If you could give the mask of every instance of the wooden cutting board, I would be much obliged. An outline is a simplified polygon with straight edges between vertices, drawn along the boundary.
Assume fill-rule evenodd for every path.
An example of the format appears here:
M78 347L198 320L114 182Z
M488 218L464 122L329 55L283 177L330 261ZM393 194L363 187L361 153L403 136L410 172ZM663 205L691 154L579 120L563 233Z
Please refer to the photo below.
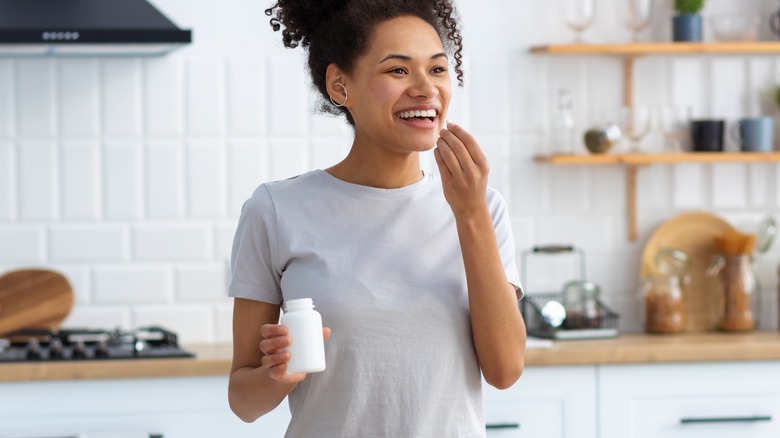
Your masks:
M24 328L44 328L56 331L72 309L74 298L73 290L67 279L61 274L54 271L39 269L22 269L8 272L0 277L0 335Z

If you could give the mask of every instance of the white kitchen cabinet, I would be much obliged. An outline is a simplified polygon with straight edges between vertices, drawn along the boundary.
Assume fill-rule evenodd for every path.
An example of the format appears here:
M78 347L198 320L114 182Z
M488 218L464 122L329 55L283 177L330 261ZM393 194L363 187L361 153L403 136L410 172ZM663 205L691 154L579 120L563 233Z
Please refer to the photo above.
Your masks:
M780 361L760 361L755 362L702 363L602 366L598 369L600 430L600 438L727 438L780 438Z
M227 400L227 377L200 377L192 378L136 379L24 382L0 384L0 438L35 438L72 436L84 432L110 432L139 431L162 434L166 438L212 438L216 437L249 438L282 436L289 420L289 412L285 402L272 413L251 424L244 423L230 411Z
M535 437L554 438L596 438L596 372L594 366L559 366L557 367L527 367L519 381L509 389L501 391L483 383L485 408L485 416L489 438L531 438Z

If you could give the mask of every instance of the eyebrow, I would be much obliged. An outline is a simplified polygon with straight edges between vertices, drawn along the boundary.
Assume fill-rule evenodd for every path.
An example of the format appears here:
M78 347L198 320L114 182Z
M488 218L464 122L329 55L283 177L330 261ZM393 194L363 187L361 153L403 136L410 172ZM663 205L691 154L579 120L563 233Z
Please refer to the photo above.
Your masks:
M377 63L379 64L392 59L399 59L405 61L411 61L413 58L407 55L397 54L390 54ZM441 52L433 55L430 59L434 59L443 57L444 58L448 58L446 52Z

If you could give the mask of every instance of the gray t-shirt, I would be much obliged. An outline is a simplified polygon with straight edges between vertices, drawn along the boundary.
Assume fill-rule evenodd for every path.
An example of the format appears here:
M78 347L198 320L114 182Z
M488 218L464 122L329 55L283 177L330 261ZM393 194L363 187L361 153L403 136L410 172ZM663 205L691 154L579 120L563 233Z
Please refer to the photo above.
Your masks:
M232 279L228 295L276 304L293 299L310 297L332 334L326 345L327 370L309 376L288 395L292 418L286 436L335 438L356 437L476 437L485 435L480 371L472 338L465 273L454 217L445 199L439 178L429 174L416 183L399 189L381 189L346 183L320 169L293 178L261 185L243 207L232 251ZM508 214L502 197L490 188L487 197L508 282L520 286L514 255L515 250Z

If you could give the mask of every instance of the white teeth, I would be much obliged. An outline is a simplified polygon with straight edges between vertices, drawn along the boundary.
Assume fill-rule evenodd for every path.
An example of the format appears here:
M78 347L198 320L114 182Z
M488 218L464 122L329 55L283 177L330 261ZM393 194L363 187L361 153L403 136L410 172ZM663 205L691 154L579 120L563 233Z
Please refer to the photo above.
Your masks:
M405 111L398 113L398 116L404 119L415 117L436 117L436 110L416 110L414 111Z

